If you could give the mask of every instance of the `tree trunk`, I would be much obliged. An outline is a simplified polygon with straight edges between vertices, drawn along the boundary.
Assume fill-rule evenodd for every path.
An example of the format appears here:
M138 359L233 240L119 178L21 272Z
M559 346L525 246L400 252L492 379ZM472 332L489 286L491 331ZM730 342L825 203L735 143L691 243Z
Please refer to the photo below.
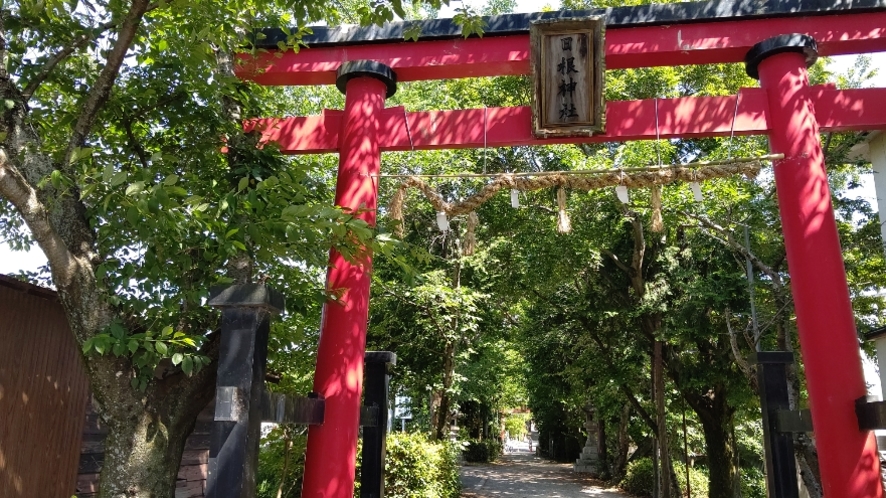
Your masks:
M606 423L601 417L597 423L598 457L598 464L597 473L601 475L608 475L610 471L610 463L607 440L607 433L605 429Z
M729 407L725 398L725 393L722 389L711 390L706 398L710 401L703 406L697 403L690 403L700 419L705 437L705 447L708 459L709 479L709 489L708 496L715 497L730 497L735 495L735 476L736 472L734 443L730 436L733 430L734 420L733 410Z
M150 498L165 497L174 498L178 473L186 439L193 430L197 416L212 398L216 375L214 366L217 359L217 347L209 352L213 357L213 364L190 377L178 372L150 384L146 392L142 393L130 387L130 374L117 375L122 372L130 372L128 361L107 356L90 356L87 361L93 392L99 405L98 409L104 425L108 428L99 493L100 498Z
M283 494L285 481L288 475L290 459L292 451L293 444L291 427L285 426L283 431L284 443L284 459L280 475L280 478L276 495L276 498L282 498Z
M618 445L612 468L612 476L616 478L620 478L624 475L627 464L630 443L630 439L628 433L628 427L630 419L630 405L625 405L622 409L618 424L618 433L617 437Z
M444 351L444 359L443 386L440 396L440 402L436 419L435 439L442 440L448 437L449 433L449 428L451 405L451 390L454 378L455 356L455 346L453 342L447 341Z
M654 397L656 409L656 416L658 431L660 472L661 492L660 496L663 498L670 498L672 487L672 477L666 417L664 392L665 386L663 371L662 342L657 340L654 342L653 365Z

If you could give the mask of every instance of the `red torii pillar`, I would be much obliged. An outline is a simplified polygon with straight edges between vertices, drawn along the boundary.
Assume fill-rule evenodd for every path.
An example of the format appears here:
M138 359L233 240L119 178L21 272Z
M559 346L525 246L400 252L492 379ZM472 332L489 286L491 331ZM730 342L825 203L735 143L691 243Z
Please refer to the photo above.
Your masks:
M879 472L880 468L875 439L871 432L860 430L855 411L855 400L866 395L858 341L835 219L832 207L821 143L806 68L817 59L817 47L814 39L801 33L770 38L755 45L746 56L746 68L749 75L760 80L761 86L767 93L770 116L770 148L773 153L783 153L785 158L774 163L775 181L796 313L801 352L804 360L814 432L818 452L824 497L829 498L881 498L883 493Z
M338 301L328 301L324 307L313 390L325 399L324 423L309 429L302 494L303 498L353 498L357 441L358 437L370 286L371 254L356 263L350 263L336 251L332 249L326 289L344 291ZM378 140L379 120L386 99L395 93L396 77L392 69L381 63L363 60L343 63L338 70L336 84L346 97L339 149L340 157L335 204L354 213L373 227L376 221L377 183L381 157Z

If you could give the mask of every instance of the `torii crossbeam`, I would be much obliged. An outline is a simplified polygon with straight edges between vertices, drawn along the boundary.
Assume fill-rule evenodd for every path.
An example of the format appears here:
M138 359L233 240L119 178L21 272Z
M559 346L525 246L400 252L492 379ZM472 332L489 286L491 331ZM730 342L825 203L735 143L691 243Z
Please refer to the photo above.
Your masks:
M277 141L286 154L340 152L336 204L348 209L369 208L360 216L374 225L380 155L384 151L637 140L661 138L727 136L731 134L768 134L772 152L786 155L774 167L798 327L825 496L829 498L882 497L878 458L873 433L860 430L853 403L866 394L853 316L819 138L820 131L886 129L886 89L841 90L808 86L807 66L816 56L886 51L886 0L827 1L823 0L735 0L626 7L602 10L492 16L483 37L463 39L451 20L424 21L419 42L402 41L408 23L391 23L382 28L315 28L301 52L274 53L283 32L268 30L260 46L271 50L242 65L239 75L267 85L337 84L347 97L344 111L327 111L320 116L260 120L246 125L261 130L267 140ZM760 79L760 88L743 89L735 96L609 102L606 108L607 134L582 139L539 139L532 136L528 107L409 112L401 108L384 109L384 101L396 88L396 81L529 74L529 22L546 17L578 17L606 14L606 65L607 69L735 62L745 62L749 74ZM314 390L326 398L326 422L310 428L303 494L307 498L346 498L352 494L369 292L371 257L352 265L333 250L327 287L348 289L340 301L325 305Z

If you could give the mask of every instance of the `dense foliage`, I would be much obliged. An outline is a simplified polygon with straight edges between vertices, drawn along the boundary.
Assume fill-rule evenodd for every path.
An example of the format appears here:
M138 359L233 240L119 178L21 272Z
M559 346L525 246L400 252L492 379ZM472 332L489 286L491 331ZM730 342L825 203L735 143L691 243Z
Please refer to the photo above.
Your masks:
M393 433L388 436L387 445L385 484L385 496L395 498L458 498L461 489L458 471L458 446L446 441L438 442L429 440L427 436L417 433Z
M463 443L465 444L462 454L466 462L475 463L486 463L494 461L502 454L503 446L501 442L496 439L486 439L482 440L474 439L469 439Z

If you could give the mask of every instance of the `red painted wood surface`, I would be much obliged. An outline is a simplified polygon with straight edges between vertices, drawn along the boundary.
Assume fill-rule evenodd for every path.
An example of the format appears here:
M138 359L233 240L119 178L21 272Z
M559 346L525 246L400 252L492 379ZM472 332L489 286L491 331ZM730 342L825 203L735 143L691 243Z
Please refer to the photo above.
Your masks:
M816 116L817 105L810 89L803 55L798 53L780 53L763 60L759 67L761 86L767 91L771 120L770 145L773 153L784 153L785 159L774 162L774 172L800 343L806 375L824 496L880 498L883 493L876 442L872 432L859 430L854 405L855 399L866 395L857 335L830 193Z
M615 101L607 103L606 119L607 133L589 138L535 138L531 131L531 110L527 107L474 109L450 111L407 112L401 107L386 108L380 116L379 146L382 151L415 150L492 147L640 140L656 139L655 112L656 100L648 99L637 101ZM739 96L711 97L692 97L658 100L659 126L658 131L661 138L729 136L733 132L737 135L767 134L771 127L765 90L747 88L740 91ZM886 129L886 114L879 109L886 100L886 88L838 90L825 86L817 86L810 90L822 131L836 131ZM247 124L247 129L263 129L263 140L277 143L283 152L291 154L305 154L337 151L342 115L341 111L327 111L319 116L262 119Z
M822 56L881 51L886 51L886 12L872 12L861 14L839 14L808 17L726 21L680 25L608 29L606 33L606 69L612 69L731 62L742 62L747 51L759 41L785 33L803 33L815 37ZM312 48L302 49L299 53L273 51L258 55L254 62L240 67L237 75L267 85L303 85L334 84L336 68L344 61L366 59L379 61L393 68L400 81L529 74L529 36L522 34L494 37Z
M302 496L306 498L352 498L355 474L356 454L360 412L372 261L369 254L356 261L349 261L333 248L330 254L327 289L341 292L340 298L324 305L313 390L325 399L324 424L309 426ZM377 138L380 126L379 118L384 108L386 86L382 81L368 77L357 77L347 82L345 110L340 120L341 130L340 156L335 204L353 212L373 227L376 221L377 183L381 157Z

